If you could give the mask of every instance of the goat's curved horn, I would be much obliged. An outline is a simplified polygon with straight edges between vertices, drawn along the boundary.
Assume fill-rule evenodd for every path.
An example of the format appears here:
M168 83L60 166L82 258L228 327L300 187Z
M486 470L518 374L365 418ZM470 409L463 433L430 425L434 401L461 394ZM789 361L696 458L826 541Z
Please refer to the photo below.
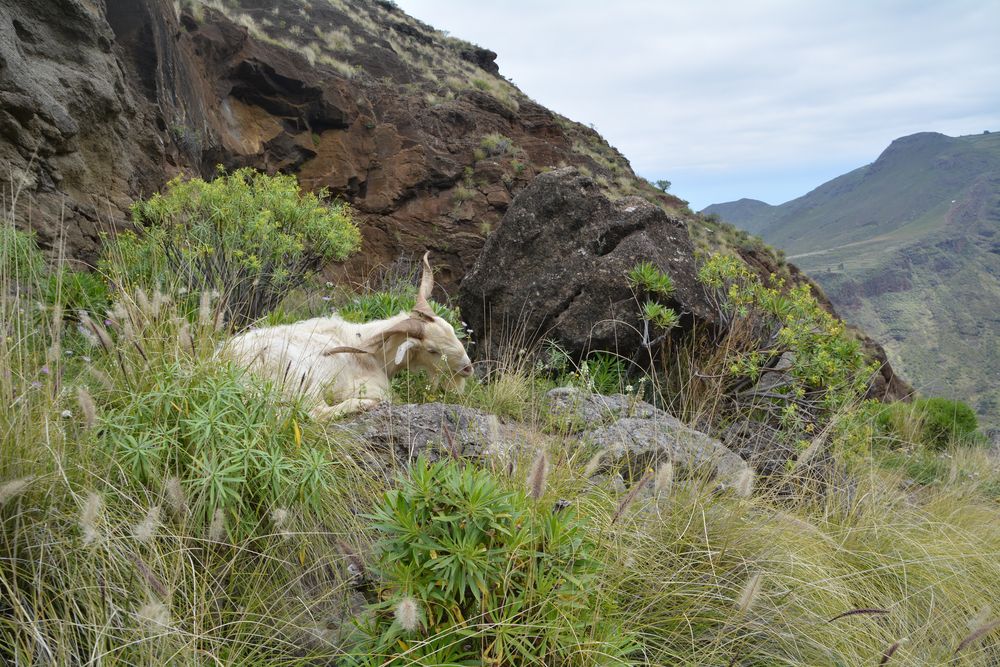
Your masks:
M375 334L371 342L373 344L380 344L391 336L398 334L402 334L408 337L418 339L423 339L424 335L424 323L414 318L410 318L398 323L387 329Z
M432 292L434 284L433 271L429 262L429 250L423 255L423 270L420 287L417 296L414 311L426 316L433 318L434 314L429 304L429 300Z

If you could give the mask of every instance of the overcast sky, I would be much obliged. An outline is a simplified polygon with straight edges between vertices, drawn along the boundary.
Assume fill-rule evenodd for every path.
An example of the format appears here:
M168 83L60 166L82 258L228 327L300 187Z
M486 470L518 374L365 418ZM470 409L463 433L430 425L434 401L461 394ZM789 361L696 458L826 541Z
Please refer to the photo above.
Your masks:
M630 160L636 172L652 180L670 179L675 193L699 209L711 203L751 196L775 204L797 197L833 177L874 160L891 139L922 130L955 135L1000 129L1000 2L845 0L823 2L794 0L718 0L710 2L547 0L396 0L402 9L435 27L498 52L500 71L536 101L577 121L593 125Z

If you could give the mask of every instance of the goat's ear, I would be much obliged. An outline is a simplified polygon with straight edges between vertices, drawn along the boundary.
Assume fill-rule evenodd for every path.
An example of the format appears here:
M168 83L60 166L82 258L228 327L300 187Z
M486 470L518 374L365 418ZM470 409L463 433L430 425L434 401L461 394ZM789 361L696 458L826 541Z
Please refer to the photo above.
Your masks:
M427 251L423 257L423 271L419 290L414 308L414 312L425 318L429 318L433 320L435 314L428 303L432 293L434 284L433 271L429 262L429 251Z
M397 366L402 364L408 351L419 344L415 339L407 338L397 349L394 361Z

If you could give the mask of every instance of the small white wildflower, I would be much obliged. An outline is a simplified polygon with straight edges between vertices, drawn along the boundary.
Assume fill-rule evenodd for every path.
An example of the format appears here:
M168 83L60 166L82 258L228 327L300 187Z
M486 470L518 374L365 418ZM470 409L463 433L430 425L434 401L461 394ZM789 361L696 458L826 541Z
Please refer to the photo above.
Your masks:
M67 410L63 410L60 414L61 418L65 419L69 419L72 417L72 413L70 410L66 409Z
M160 521L160 506L153 505L148 511L143 521L135 525L133 529L133 536L138 542L146 543L155 537Z
M407 632L412 632L418 629L420 622L420 611L416 600L410 596L405 596L397 605L395 611L395 617L401 628Z

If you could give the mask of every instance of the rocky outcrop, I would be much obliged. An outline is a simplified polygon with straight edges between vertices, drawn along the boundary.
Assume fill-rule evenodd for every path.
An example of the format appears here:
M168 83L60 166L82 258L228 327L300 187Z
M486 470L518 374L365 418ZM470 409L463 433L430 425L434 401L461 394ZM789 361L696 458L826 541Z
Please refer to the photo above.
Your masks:
M433 461L441 457L487 458L503 460L509 457L524 440L516 427L502 422L494 415L473 408L435 402L423 404L398 404L384 403L338 426L359 437L376 450L402 461L410 461L422 455Z
M69 256L92 264L99 244L99 232L127 222L130 202L158 190L168 178L181 171L210 176L218 165L297 173L304 187L346 199L354 206L364 237L363 251L348 266L331 268L331 277L365 275L373 266L433 251L440 285L451 289L470 267L515 194L541 169L561 163L582 165L625 188L637 187L676 206L680 202L636 180L626 160L592 130L558 116L530 100L499 75L494 52L452 38L410 17L391 4L351 0L283 5L263 13L255 0L229 0L209 6L198 1L138 0L0 0L0 185L8 191L21 185L19 222L35 227L45 248L54 248L64 237Z
M640 344L639 297L626 279L628 272L640 262L650 262L672 278L675 292L662 302L678 311L689 324L693 320L712 321L714 311L698 281L692 246L683 220L666 215L662 209L637 196L612 201L603 194L593 180L571 167L539 175L512 203L496 232L489 237L480 257L461 285L460 304L464 316L479 340L487 345L506 329L522 326L529 336L544 337L556 343L576 358L591 350L610 350L632 355Z
M102 12L91 3L80 0L0 0L0 184L5 208L15 199L17 219L35 230L43 246L53 247L63 242L68 256L92 261L99 235L108 217L122 218L134 193L159 187L158 170L151 165L160 151L155 136L147 132L151 122L127 72L123 70L116 47L115 34Z
M638 480L650 469L656 469L659 464L669 462L689 477L710 479L719 486L732 489L739 493L749 493L753 474L746 462L715 439L684 424L670 414L634 397L619 395L608 396L586 393L574 388L564 387L548 391L549 410L569 431L578 435L582 441L593 445L603 454L596 472L601 473L613 471L627 475L630 481Z

